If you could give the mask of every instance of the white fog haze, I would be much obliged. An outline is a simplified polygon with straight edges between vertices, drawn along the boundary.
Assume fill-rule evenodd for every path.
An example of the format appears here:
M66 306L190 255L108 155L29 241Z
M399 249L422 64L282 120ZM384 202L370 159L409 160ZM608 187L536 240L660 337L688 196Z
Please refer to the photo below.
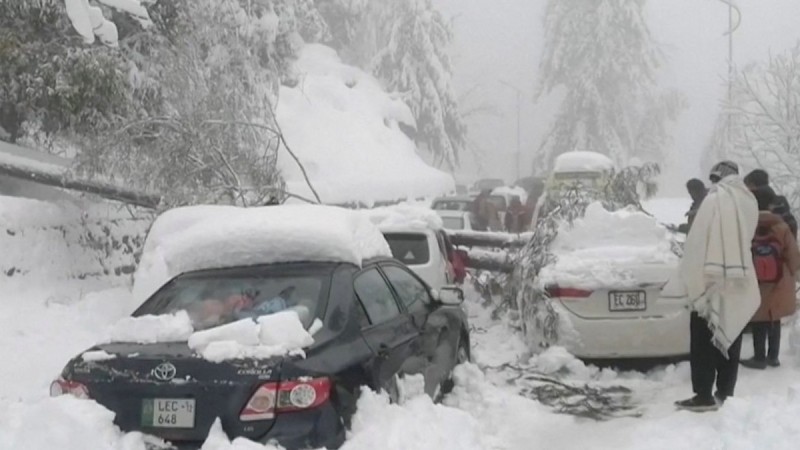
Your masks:
M477 165L469 155L458 177L468 180L478 177L497 176L512 181L516 175L514 153L516 149L516 99L514 90L501 83L505 81L524 91L521 119L522 175L528 175L536 151L557 107L557 99L535 99L538 86L538 72L543 42L543 14L547 2L542 0L434 0L453 23L455 37L453 45L454 82L460 95L475 89L464 109L479 105L492 106L492 110L467 117L470 127L470 137L482 157ZM701 175L701 159L710 139L721 102L727 94L728 52L728 6L717 0L648 0L646 6L648 24L656 41L661 45L667 60L659 75L663 85L676 88L685 94L689 104L673 127L674 135L664 173L663 189L680 196L686 179ZM741 24L734 34L734 63L740 66L792 47L800 38L797 23L800 18L800 3L790 0L761 1L755 0L736 0L742 14Z

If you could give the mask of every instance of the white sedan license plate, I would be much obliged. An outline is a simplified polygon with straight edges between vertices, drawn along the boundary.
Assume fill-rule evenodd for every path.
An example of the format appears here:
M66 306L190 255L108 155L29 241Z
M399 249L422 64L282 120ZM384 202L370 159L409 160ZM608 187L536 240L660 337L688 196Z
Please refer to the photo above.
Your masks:
M176 428L193 428L195 420L195 399L144 399L142 407L142 426L149 427Z
M645 311L647 308L646 295L646 291L613 291L609 293L609 310L613 312L636 311Z

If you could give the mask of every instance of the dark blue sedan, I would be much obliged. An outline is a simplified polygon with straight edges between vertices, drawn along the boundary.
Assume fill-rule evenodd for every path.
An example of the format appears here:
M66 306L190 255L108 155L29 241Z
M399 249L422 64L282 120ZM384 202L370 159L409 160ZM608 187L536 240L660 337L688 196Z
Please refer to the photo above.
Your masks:
M274 440L286 448L334 448L342 444L362 386L385 390L396 399L398 377L409 374L424 374L426 392L435 399L452 389L452 368L468 360L470 347L466 315L462 309L463 293L455 287L433 291L403 264L390 258L366 261L361 268L347 263L289 263L198 271L177 276L148 299L133 315L160 315L186 310L196 330L208 329L248 317L286 310L295 310L306 328L314 331L314 344L306 349L305 357L289 355L264 359L233 359L215 363L197 356L184 342L146 344L114 343L92 347L115 356L101 360L79 356L71 360L51 388L51 395L69 394L93 399L117 414L114 421L123 431L139 431L163 438L179 448L199 448L217 417L230 438L242 436L263 443Z

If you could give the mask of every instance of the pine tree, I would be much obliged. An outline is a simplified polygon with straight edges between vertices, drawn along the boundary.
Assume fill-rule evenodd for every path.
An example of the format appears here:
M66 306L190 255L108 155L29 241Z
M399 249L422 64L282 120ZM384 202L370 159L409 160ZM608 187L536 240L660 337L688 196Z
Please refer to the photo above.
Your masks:
M609 155L617 164L624 165L634 156L646 161L661 161L663 148L668 143L667 124L675 119L685 101L675 93L657 94L655 76L664 56L654 43L644 17L644 0L549 0L545 18L545 50L541 65L541 95L563 89L564 97L561 108L547 137L541 144L538 164L549 166L558 154L574 150L596 151Z

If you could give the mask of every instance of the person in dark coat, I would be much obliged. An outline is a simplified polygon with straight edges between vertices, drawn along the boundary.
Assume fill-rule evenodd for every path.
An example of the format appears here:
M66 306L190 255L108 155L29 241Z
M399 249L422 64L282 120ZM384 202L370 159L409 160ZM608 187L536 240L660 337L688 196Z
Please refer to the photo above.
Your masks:
M770 211L780 216L789 227L795 239L797 239L798 225L797 221L791 212L791 208L786 197L776 194L771 206ZM746 185L753 191L760 188L769 187L769 176L767 172L761 169L757 169L750 172L744 179Z
M686 185L687 190L692 200L692 203L689 210L686 214L687 219L687 223L682 224L678 227L678 231L682 233L688 233L698 209L705 198L707 194L708 190L705 185L701 180L695 178L688 181Z
M753 192L759 204L759 220L754 242L761 242L761 247L774 248L775 253L769 256L769 260L778 259L779 265L775 265L775 278L765 281L759 280L761 304L751 321L754 349L754 358L740 361L744 367L764 370L767 366L776 367L780 365L779 359L781 332L781 319L793 315L796 309L795 288L795 274L800 268L800 252L796 240L789 227L780 216L770 211L776 195L770 187L760 187ZM758 252L754 244L754 254ZM767 353L767 341L770 347Z
M530 225L532 213L528 210L526 206L522 204L519 196L513 196L505 215L504 221L505 228L508 233L514 233L518 234L528 229Z

